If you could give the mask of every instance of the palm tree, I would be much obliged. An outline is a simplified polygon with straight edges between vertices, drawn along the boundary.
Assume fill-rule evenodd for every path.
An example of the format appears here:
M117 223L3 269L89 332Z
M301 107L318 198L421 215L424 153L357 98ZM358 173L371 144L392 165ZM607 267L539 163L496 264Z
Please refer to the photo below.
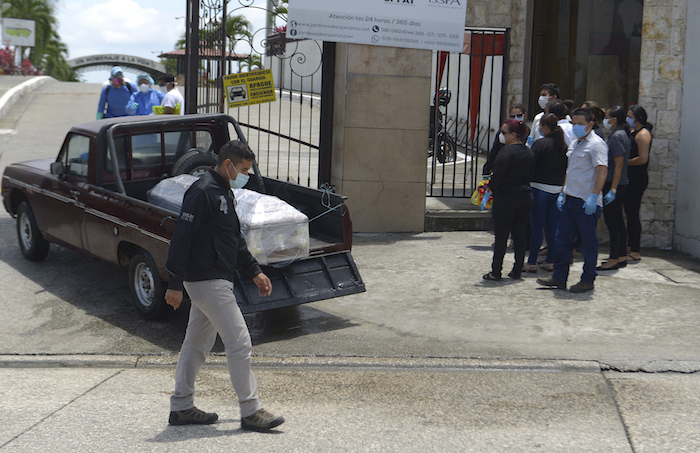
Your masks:
M45 69L46 73L51 75L58 80L69 81L79 81L78 77L74 69L69 66L66 59L68 52L68 48L60 39L60 38L56 32L54 32L46 48L46 53L43 60L42 65Z
M253 27L251 22L246 19L244 15L235 15L231 16L228 16L226 20L226 34L227 48L231 54L234 54L234 49L236 48L236 44L241 41L247 42L252 48L252 43L253 37L251 31ZM229 60L229 65L228 72L231 73L231 65ZM239 73L240 71L240 62L239 64Z
M239 72L247 72L255 70L262 69L262 60L260 54L250 54L247 58L239 62ZM243 71L244 67L248 71Z

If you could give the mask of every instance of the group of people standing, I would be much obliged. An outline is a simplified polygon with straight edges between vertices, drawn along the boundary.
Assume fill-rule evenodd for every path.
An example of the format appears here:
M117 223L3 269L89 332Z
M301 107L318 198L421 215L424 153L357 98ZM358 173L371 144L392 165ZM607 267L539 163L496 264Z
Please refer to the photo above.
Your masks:
M115 66L111 69L109 82L103 86L98 104L96 119L119 117L132 115L173 114L184 114L184 98L175 85L175 80L172 74L167 73L160 77L158 84L159 89L153 89L154 79L148 74L144 73L137 76L137 85L135 86L125 79L122 70L119 66Z
M544 110L534 118L531 130L526 125L526 111L522 103L511 106L509 119L502 124L496 141L484 166L484 174L491 174L489 189L493 197L494 251L491 271L482 277L486 280L500 280L508 239L511 235L516 260L508 276L518 280L524 272L537 273L539 254L547 254L539 268L553 272L551 277L537 279L538 284L565 290L575 249L582 253L584 260L583 272L580 281L569 288L573 293L593 290L597 272L618 269L627 265L628 261L640 261L641 224L640 215L641 200L648 183L647 169L652 139L646 111L640 106L600 108L596 102L588 101L572 111L561 98L558 86L550 83L541 86L538 104ZM598 243L595 229L602 214L610 234L610 257L597 265ZM547 243L546 252L540 250L544 236Z

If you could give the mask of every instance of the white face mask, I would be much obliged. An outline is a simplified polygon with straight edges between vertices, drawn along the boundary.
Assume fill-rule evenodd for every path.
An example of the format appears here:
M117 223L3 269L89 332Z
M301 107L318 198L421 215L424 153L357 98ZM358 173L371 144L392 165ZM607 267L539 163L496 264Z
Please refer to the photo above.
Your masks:
M540 96L538 99L538 103L541 109L542 107L543 111L551 99L551 96Z
M506 144L506 140L504 135L503 132L500 132L498 138L500 143L502 144Z
M613 122L613 119L609 119L607 118L603 120L603 125L606 131L611 131Z
M147 84L140 84L139 87L140 92L144 94L148 93L150 90L150 86Z
M162 93L167 94L168 92L168 90L167 85L165 86L160 86L159 88Z
M247 183L249 179L249 176L237 171L236 170L237 174L235 179L231 179L231 176L227 168L227 173L229 177L229 184L232 189L239 189L244 187Z

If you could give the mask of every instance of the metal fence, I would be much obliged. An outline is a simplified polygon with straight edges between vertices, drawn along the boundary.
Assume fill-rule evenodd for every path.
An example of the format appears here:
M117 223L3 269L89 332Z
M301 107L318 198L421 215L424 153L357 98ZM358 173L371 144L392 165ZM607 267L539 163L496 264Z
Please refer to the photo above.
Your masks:
M268 8L263 8L250 0L188 0L187 55L187 73L188 79L186 104L188 113L227 112L239 121L252 149L256 154L259 170L266 176L311 187L330 182L330 165L332 116L327 115L325 122L320 110L332 111L333 64L323 64L324 60L334 56L334 45L312 41L287 40L286 35L286 9L276 0L268 1ZM272 69L276 92L276 102L229 109L224 101L223 76L232 73L263 69ZM267 16L267 27L256 31L250 30L245 16L262 13Z
M429 153L427 195L433 197L469 198L481 179L481 169L501 122L501 113L504 108L506 88L508 33L506 29L484 29L466 28L465 33L465 43L462 53L433 52L433 105L443 89L449 90L449 104L430 109L434 116L430 119L438 127L431 127L431 152Z

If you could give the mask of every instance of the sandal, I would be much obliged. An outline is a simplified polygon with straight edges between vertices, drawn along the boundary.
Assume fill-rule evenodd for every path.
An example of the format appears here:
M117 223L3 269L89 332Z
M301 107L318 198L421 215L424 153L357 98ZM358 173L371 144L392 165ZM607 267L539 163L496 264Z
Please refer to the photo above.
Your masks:
M490 272L488 273L483 275L483 280L496 281L501 281L501 277L497 277L495 276Z

